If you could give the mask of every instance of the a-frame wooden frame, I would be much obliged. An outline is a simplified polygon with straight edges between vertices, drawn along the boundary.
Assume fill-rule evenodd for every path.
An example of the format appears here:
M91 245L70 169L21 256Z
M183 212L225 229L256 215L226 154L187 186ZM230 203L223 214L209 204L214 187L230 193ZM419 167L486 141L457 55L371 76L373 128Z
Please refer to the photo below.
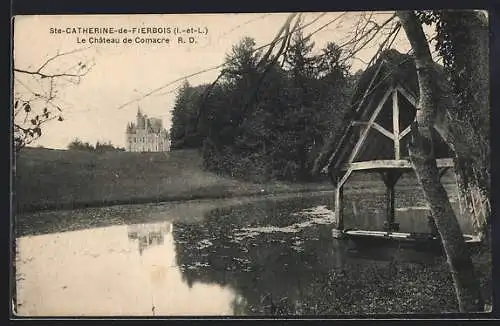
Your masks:
M335 184L335 214L337 222L337 228L334 232L334 236L341 236L344 230L343 207L343 186L354 171L365 170L377 170L381 173L386 186L387 210L386 232L398 231L398 226L395 222L395 204L394 187L403 172L413 169L412 163L407 159L401 159L401 140L412 131L410 125L401 130L399 121L400 113L398 101L398 96L404 96L412 106L416 107L417 102L414 96L398 83L387 90L375 108L368 121L354 121L350 124L362 127L359 138L355 144L352 151L348 157L347 162L340 165L338 169L341 173L336 175L334 182ZM358 155L366 141L370 130L375 130L392 141L394 145L394 159L383 160L357 161ZM392 120L393 132L389 131L376 122L377 118L383 109L386 102L392 96ZM442 169L442 173L455 165L452 158L436 159L437 166Z

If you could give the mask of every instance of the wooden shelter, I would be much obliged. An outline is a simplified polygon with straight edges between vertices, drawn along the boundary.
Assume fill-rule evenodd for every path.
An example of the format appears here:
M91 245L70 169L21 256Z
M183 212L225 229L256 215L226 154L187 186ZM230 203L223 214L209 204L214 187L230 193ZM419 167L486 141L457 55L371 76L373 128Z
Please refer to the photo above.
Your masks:
M379 173L385 183L387 218L384 228L385 232L365 231L366 234L385 236L389 235L405 237L405 234L398 234L399 226L395 218L395 186L402 173L414 170L409 158L407 146L411 138L411 125L415 120L418 95L418 83L415 65L412 57L390 49L382 54L375 64L367 69L361 76L352 100L352 108L347 117L348 124L340 136L330 141L317 159L315 169L321 169L329 174L335 186L335 211L337 222L337 229L334 233L335 237L344 235L343 201L343 192L344 186L353 172L362 170ZM446 170L454 166L453 152L441 135L446 128L445 119L437 119L442 125L436 125L434 136L435 152L438 166L442 176ZM437 110L442 114L451 103L449 98L442 96ZM438 83L439 87L447 87L443 72L438 74L440 79ZM441 94L450 94L444 90Z

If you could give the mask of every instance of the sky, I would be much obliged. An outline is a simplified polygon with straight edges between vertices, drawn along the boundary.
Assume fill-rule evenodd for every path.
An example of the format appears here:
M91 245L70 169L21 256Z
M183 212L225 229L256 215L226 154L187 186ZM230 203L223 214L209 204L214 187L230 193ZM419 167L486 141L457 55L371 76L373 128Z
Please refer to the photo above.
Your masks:
M220 70L216 69L186 77L222 64L227 53L245 36L254 37L257 46L268 44L275 36L290 13L254 14L96 15L57 15L15 16L14 21L14 68L37 71L49 58L62 53L74 51L50 61L43 69L44 73L66 73L79 62L85 63L90 69L77 84L71 84L65 79L59 79L52 87L58 94L54 101L63 111L63 121L50 121L43 128L43 136L31 145L65 150L68 144L76 138L93 144L97 141L109 141L116 146L125 147L125 129L128 122L133 122L139 106L146 115L161 118L165 128L169 129L171 124L171 111L175 101L176 91L185 79L192 85L211 82L217 77ZM319 51L326 43L331 41L341 44L351 37L361 13L302 13L304 25L313 22L304 29L305 36L323 27L311 37L315 44L315 51ZM29 75L15 73L14 94L37 90L47 92L49 86L46 80L41 81ZM379 42L375 38L352 62L352 71L363 69L376 51ZM394 48L405 52L410 48L402 30L394 43ZM136 42L136 38L169 38L170 44L148 44ZM150 27L172 28L168 34L138 33L141 29ZM89 44L92 37L118 38L119 43ZM114 34L89 34L89 28L107 28L115 28ZM372 19L380 23L389 17L390 11L373 14ZM175 29L181 31L191 28L202 33L174 33ZM127 34L115 33L120 29L128 30ZM178 43L178 36L182 36L185 43ZM124 43L123 38L130 38L132 43ZM196 42L189 44L189 37L194 37Z

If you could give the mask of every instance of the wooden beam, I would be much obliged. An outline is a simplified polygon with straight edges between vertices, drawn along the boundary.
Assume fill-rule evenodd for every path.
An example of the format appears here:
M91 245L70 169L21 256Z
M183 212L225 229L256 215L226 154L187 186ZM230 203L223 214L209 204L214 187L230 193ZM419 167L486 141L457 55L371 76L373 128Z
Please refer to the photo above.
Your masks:
M345 142L348 137L349 134L351 129L354 125L353 122L355 121L351 121L345 130L340 140L332 154L330 155L326 165L323 167L322 172L327 172L333 167L337 165L339 163L333 164L332 165L334 157L336 157L338 152L343 148L342 146L346 147L345 146Z
M355 126L365 126L369 123L366 121L352 121L352 125Z
M370 83L366 89L361 100L356 109L356 112L359 112L360 109L364 103L364 102L368 96L371 92L372 91L372 87L376 79L376 78L380 72L382 67L382 64L379 64L374 74L371 79Z
M382 126L375 122L374 121L372 127L387 137L392 140L395 140L395 135L386 129L382 127Z
M396 86L397 91L403 95L410 103L412 105L415 107L417 107L417 99L411 94L403 87L401 85L397 85L399 86ZM399 138L400 140L406 136L411 130L411 125L406 128L399 134Z
M373 122L371 126L372 127L384 135L392 140L394 140L394 134L389 131L377 123L375 122ZM354 121L353 124L355 126L368 126L369 124L369 122L361 121Z
M410 103L411 104L415 107L417 107L417 99L411 94L403 87L400 85L399 84L396 88Z
M393 93L392 101L393 103L393 123L394 145L394 151L395 153L394 158L397 160L401 159L400 158L400 148L399 127L399 113L398 96L398 92L396 88Z
M404 138L411 130L411 125L409 126L402 131L399 135L399 138L400 140Z
M436 159L437 167L449 167L453 168L455 166L453 158L438 158L440 159Z
M346 130L344 132L341 139L337 145L334 151L330 156L328 160L327 169L333 168L337 168L339 166L341 158L344 157L346 150L347 146L346 144L346 140L349 140L350 131L353 126L353 121L351 121L348 126ZM375 97L371 97L367 105L369 107L371 107L374 101ZM338 158L336 162L332 162L334 158Z
M382 169L413 169L413 166L410 160L382 160L364 161L345 164L341 166L341 170L344 171L352 170L353 171L359 170ZM449 158L442 159L436 159L437 167L453 167L454 165L453 159Z
M356 144L353 150L353 151L349 157L348 162L351 164L358 154L366 138L371 127L371 126L379 114L385 103L387 99L391 93L393 89L391 88L386 91L386 92L376 108L374 112L368 122L368 124L363 131L363 132L360 138Z
M387 235L387 232L382 231L362 230L346 230L345 233L346 236L361 237L380 238L387 239L387 236L389 236L389 238L413 241L415 240L411 233L403 232L392 232L391 234ZM466 243L471 244L480 243L481 241L479 237L475 235L469 234L464 234L464 239ZM436 238L433 239L437 240Z
M381 169L380 171L381 177L385 185L388 187L394 186L403 174L403 171L401 171L393 169Z
M343 187L345 183L352 173L354 171L351 169L347 169L347 171L340 179L337 185L338 188L338 186Z
M336 225L336 229L342 231L344 230L343 211L343 186L337 186L335 190L335 211Z

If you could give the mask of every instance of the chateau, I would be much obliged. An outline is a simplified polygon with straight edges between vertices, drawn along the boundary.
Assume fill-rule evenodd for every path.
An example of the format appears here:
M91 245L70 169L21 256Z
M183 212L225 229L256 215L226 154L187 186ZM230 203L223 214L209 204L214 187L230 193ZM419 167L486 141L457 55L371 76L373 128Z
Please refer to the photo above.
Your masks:
M126 130L126 150L130 152L159 152L168 151L170 146L170 139L167 130L163 126L162 120L158 118L149 117L141 112L139 107L136 117L136 123L128 123Z

